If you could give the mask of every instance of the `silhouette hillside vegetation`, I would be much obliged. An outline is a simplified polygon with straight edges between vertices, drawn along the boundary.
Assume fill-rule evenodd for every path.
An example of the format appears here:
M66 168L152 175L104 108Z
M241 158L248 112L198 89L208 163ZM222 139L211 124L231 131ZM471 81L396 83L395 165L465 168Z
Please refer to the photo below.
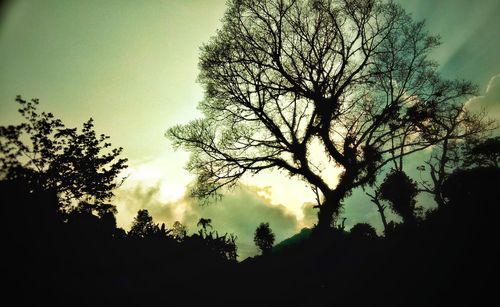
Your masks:
M317 223L278 243L281 233L272 219L254 226L243 220L237 229L248 229L261 255L240 259L236 234L217 230L218 216L200 217L188 209L180 220L159 219L152 207L139 208L127 231L117 225L116 189L122 187L128 162L105 134L97 134L91 118L79 128L69 128L52 113L41 111L38 99L15 98L22 120L20 124L0 126L0 183L3 301L11 305L115 306L252 305L357 306L380 305L413 306L488 305L497 300L500 251L498 246L499 226L500 140L496 123L482 112L470 113L465 99L477 93L477 87L468 81L441 79L438 66L429 56L441 42L395 2L374 0L229 0L220 30L201 48L199 80L206 94L199 105L203 117L169 129L167 133L175 148L184 148L192 154L186 168L196 175L190 194L208 205L248 175L277 171L302 180L316 196ZM343 207L354 190L365 193L372 212L363 220L354 220ZM373 216L380 216L382 227L368 223ZM352 201L352 206L366 206Z

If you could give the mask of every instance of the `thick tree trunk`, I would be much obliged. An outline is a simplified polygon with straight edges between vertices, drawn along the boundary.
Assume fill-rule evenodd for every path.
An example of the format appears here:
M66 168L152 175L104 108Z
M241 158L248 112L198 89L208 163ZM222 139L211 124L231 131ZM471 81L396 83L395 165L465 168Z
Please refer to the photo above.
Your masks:
M321 233L327 233L331 227L333 219L334 214L337 213L341 206L340 202L346 194L346 192L341 192L337 190L333 190L330 194L325 196L325 200L319 208L318 217L318 223L316 227L317 231Z
M346 167L346 171L340 178L340 180L336 188L327 193L324 194L325 199L323 203L319 208L318 217L318 223L316 227L317 232L323 234L327 234L331 227L334 215L340 210L341 206L341 202L353 187L353 183L355 179L357 173L354 171L355 167Z

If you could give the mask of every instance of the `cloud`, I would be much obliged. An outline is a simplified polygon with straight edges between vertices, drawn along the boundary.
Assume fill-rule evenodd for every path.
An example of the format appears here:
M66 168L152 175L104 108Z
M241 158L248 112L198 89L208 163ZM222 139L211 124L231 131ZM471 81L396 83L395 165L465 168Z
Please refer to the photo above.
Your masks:
M313 226L317 223L317 209L313 207L317 204L308 202L303 204L301 208L303 215L302 225L309 228Z
M177 219L187 226L190 233L197 232L197 223L200 218L211 218L213 227L219 234L232 233L238 236L237 243L240 260L259 253L253 241L254 231L261 222L269 222L271 228L275 234L277 243L293 235L299 231L302 224L298 223L296 216L284 206L271 204L271 200L267 197L267 191L256 187L242 185L226 194L219 202L202 206L195 200L190 198L186 195L182 198L175 201L161 202L161 193L162 185L160 181L158 184L151 186L137 185L133 188L125 189L118 191L116 201L118 209L117 221L122 228L129 229L133 218L139 209L147 209L157 223L166 223L168 229Z
M498 123L500 120L500 73L491 78L489 82L484 95L472 98L467 103L467 108L474 112L478 112L484 109L488 117L495 119Z

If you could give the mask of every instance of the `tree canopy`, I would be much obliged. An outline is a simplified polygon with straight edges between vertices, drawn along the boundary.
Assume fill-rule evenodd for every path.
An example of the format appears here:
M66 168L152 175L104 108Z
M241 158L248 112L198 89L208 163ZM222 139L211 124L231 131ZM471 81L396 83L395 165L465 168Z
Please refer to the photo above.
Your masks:
M244 174L255 174L265 170L280 170L302 179L323 196L318 215L318 229L329 228L333 217L341 207L341 202L354 188L372 184L382 169L413 153L440 143L449 134L443 133L443 118L450 114L449 110L462 109L463 98L476 93L476 87L468 81L450 81L441 79L437 73L437 64L428 58L429 53L440 44L439 38L428 33L423 22L416 22L396 3L376 0L359 1L351 0L272 0L268 1L230 0L220 31L201 49L199 81L205 89L205 99L198 105L205 117L170 129L167 134L176 146L186 148L192 154L187 168L198 176L192 195L202 198L220 195L221 189L235 185ZM343 170L336 183L328 179L328 175L335 167Z
M138 210L137 214L132 223L131 229L128 234L130 237L137 238L142 238L163 237L167 237L171 231L166 229L165 224L155 224L152 217L149 213L147 209Z
M275 236L271 229L269 225L269 223L261 223L257 228L255 231L254 237L254 241L258 248L261 250L262 254L268 254L271 250L273 246L275 240Z
M118 157L123 148L112 148L108 141L109 136L96 134L92 118L84 123L80 131L75 128L68 128L51 113L42 112L38 111L39 100L35 99L28 101L19 96L15 100L20 106L19 112L25 121L18 125L0 126L0 179L21 181L32 190L45 190L57 193L62 211L71 211L80 205L89 206L100 216L106 211L114 212L114 207L106 203L113 195L113 190L121 183L120 173L126 166L127 159Z
M394 170L388 174L380 187L380 198L389 202L391 210L403 218L404 222L412 222L415 218L416 197L418 193L418 188L417 183L407 176L403 171Z

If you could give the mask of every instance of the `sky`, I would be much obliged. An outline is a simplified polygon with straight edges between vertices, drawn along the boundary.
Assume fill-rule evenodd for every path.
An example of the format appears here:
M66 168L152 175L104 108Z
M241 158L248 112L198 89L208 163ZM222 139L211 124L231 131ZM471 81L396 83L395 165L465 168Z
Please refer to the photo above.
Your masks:
M26 98L39 97L42 109L53 112L69 126L79 126L90 117L94 118L97 131L110 135L113 145L123 147L123 156L129 158L128 179L118 191L114 202L118 208L117 222L127 230L138 209L147 208L156 220L170 226L179 219L192 231L196 231L196 222L201 217L212 218L215 230L237 233L240 258L257 253L252 240L253 232L260 222L269 222L279 241L314 223L315 217L310 205L315 202L313 193L301 182L292 180L279 173L266 174L247 180L218 203L203 207L186 195L186 189L193 178L184 168L189 156L186 152L174 151L164 134L169 127L188 122L202 114L195 108L204 95L197 81L199 49L216 32L225 9L225 0L88 0L84 1L28 0L0 1L0 125L19 123L14 97L19 94ZM498 119L500 112L500 2L496 0L400 0L402 6L418 20L426 19L429 32L441 35L443 45L431 55L440 63L440 73L446 78L468 79L479 85L481 95L468 101L472 109L486 107L491 116ZM347 227L359 222L369 222L380 228L379 216L362 192L357 191L346 202Z

